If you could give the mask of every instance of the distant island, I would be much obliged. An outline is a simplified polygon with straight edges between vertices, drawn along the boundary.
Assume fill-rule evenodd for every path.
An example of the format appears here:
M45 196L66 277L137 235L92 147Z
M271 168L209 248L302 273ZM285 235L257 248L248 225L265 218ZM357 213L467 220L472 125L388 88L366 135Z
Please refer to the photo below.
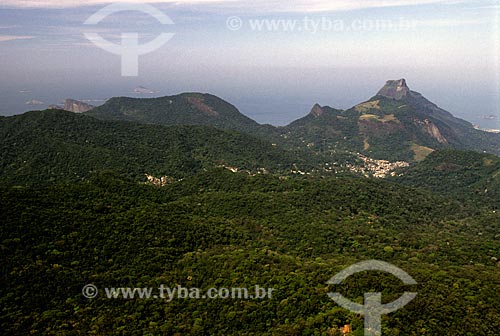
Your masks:
M46 104L42 101L34 99L32 99L28 101L24 104L29 105L42 105Z
M139 94L152 94L156 93L156 91L142 86L140 86L134 89L134 93Z

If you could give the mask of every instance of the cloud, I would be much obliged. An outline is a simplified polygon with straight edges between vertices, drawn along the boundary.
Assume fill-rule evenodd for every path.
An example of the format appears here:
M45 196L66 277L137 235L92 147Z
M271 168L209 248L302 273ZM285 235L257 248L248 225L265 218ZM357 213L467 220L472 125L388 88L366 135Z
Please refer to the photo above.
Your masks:
M355 1L351 0L289 0L285 1L279 0L256 0L252 1L240 0L147 0L119 0L124 3L172 4L178 6L201 5L212 5L217 8L222 9L245 10L268 12L311 12L344 11L370 8L395 7L421 5L441 3L447 3L454 4L464 2L453 0L359 0ZM2 0L0 7L23 8L66 8L109 4L114 2L109 0L89 0L85 1L75 0Z
M438 19L434 20L416 20L415 23L416 27L442 28L449 27L455 27L469 25L474 25L488 23L490 20L480 19L469 20L463 19Z
M0 7L17 8L64 8L79 7L101 5L114 3L118 1L106 0L86 0L88 1L75 0L3 0ZM120 0L119 3L148 3L152 4L159 3L167 3L192 4L220 2L229 2L240 1L238 0L182 0L178 1L172 0Z
M360 0L356 1L348 0L338 0L334 1L330 0L297 0L295 1L291 1L281 5L285 7L288 5L292 11L309 12L345 11L366 9L373 8L396 7L426 5L440 3L442 4L447 3L457 3L457 1L445 0L386 0L382 1L378 0Z
M0 35L0 42L4 42L16 40L19 40L32 39L36 37L32 36L23 36L5 35Z
M471 10L480 9L500 9L500 5L489 5L491 6L486 6L474 7L466 8Z

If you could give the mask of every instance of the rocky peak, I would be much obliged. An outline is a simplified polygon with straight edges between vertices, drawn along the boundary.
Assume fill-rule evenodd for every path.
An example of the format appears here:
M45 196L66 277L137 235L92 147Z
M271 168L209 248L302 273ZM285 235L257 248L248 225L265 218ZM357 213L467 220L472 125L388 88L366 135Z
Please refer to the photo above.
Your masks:
M401 79L399 80L391 80L387 81L384 87L379 91L377 95L378 95L398 100L400 100L410 94L410 90L406 83L406 79Z
M312 109L310 113L312 115L317 118L318 117L324 114L324 110L323 109L319 104L315 104Z
M95 107L91 105L84 102L79 101L72 99L66 99L63 108L64 110L76 113L83 113L88 111L94 108Z

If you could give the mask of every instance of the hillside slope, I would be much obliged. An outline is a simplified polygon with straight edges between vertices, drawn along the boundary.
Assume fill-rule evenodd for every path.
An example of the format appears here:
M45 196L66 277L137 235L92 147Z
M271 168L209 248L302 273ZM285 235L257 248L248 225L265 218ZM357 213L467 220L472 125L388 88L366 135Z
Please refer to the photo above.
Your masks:
M122 120L131 121L148 124L171 125L207 125L226 130L234 130L247 133L258 134L264 134L268 131L272 131L272 127L260 125L253 120L240 113L234 106L218 97L209 94L193 93L186 93L178 95L158 98L141 98L143 99L120 97L110 99L103 105L93 109L85 114L104 120Z
M282 129L282 138L295 145L305 144L318 151L339 149L357 152L378 159L420 161L435 150L449 148L461 150L472 150L500 155L500 134L489 133L475 129L473 125L452 115L429 101L420 94L409 89L405 80L387 81L385 86L371 99L345 111L315 105L308 116L294 122Z
M428 100L419 93L408 89L405 79L388 81L380 91L371 99L344 111L316 104L308 115L291 123L285 127L275 127L268 125L261 125L240 113L235 106L213 95L197 93L186 93L174 96L150 99L112 98L103 105L85 113L102 120L125 120L148 124L173 125L208 125L225 130L234 130L250 134L295 149L306 149L318 153L336 153L344 151L362 154L375 159L382 159L394 161L421 161L434 150L443 149L472 150L500 155L500 135L477 130L468 122L455 117Z
M352 300L361 300L365 292L381 292L385 301L390 302L407 290L418 291L418 296L408 306L382 318L384 335L495 335L499 323L500 277L498 227L499 215L417 190L377 180L342 178L321 179L299 178L284 180L267 175L252 177L220 169L175 183L166 188L154 188L104 176L96 177L85 183L45 188L0 188L0 259L3 270L0 274L0 327L5 334L122 335L334 335L346 324L352 325L355 335L363 335L363 317L341 308L327 296L327 292L338 291ZM170 288L199 288L203 293L210 288L273 288L273 297L256 300L230 299L107 298L105 288L152 288L156 296L160 285ZM397 278L378 272L367 272L350 278L340 286L328 286L326 282L341 270L357 262L371 259L384 260L404 269L418 282L418 286L403 286ZM96 285L100 292L95 299L85 299L81 289L87 284Z
M498 156L478 153L470 151L465 152L449 150L437 151L431 154L423 161L419 163L401 171L400 174L392 179L396 182L407 185L421 187L428 189L436 193L446 195L465 200L470 199L493 204L496 208L500 208L500 159Z
M0 182L20 184L51 183L82 180L99 171L112 170L135 179L142 180L145 174L181 178L207 168L223 165L255 171L260 168L272 170L290 169L297 161L294 156L264 141L245 134L202 126L179 126L171 127L112 121L101 121L85 115L58 110L48 110L31 112L17 116L0 118Z

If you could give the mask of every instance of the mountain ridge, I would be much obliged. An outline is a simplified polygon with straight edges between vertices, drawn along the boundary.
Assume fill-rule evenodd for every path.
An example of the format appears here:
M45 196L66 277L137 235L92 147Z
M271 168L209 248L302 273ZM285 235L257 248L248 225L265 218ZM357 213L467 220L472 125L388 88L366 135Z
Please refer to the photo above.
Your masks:
M234 131L226 131L207 126L176 126L148 125L123 121L113 121L99 120L84 114L78 114L62 110L30 111L22 115L0 118L0 182L6 184L29 185L51 183L77 182L88 179L97 172L111 170L139 181L147 174L151 176L169 176L175 178L182 178L205 169L216 167L235 167L241 170L256 172L260 169L273 170L291 169L300 160L292 154L262 139Z
M209 126L225 131L234 131L251 135L293 151L308 152L328 158L342 152L369 157L378 160L417 162L422 160L434 151L443 149L472 150L500 155L500 134L494 134L475 129L470 122L454 117L451 113L440 108L419 93L410 89L405 79L390 80L370 99L345 110L315 104L308 114L283 127L276 127L269 125L262 125L241 113L234 105L212 94L192 92L156 98L140 98L118 97L109 99L106 103L82 114L101 120L110 121L125 121L143 124L171 126Z
M449 112L440 108L428 100L421 94L409 88L405 79L387 81L374 97L347 110L340 110L316 104L308 115L293 122L282 129L282 137L293 139L294 145L305 143L319 151L327 151L343 149L380 159L415 161L420 161L433 151L443 149L472 150L500 155L500 135L477 130L471 123L455 117Z
M443 149L472 150L500 155L500 135L477 130L470 122L454 117L452 113L440 108L421 94L410 89L405 79L387 81L383 87L370 99L345 110L315 104L307 115L294 121L283 127L276 127L269 125L262 125L241 113L234 105L212 94L192 92L157 98L138 98L116 97L109 100L103 105L85 113L102 120L124 120L148 124L173 125L208 125L225 130L233 130L253 135L282 145L290 149L307 146L313 151L318 152L346 151L361 154L378 159L396 161L420 161L433 151Z
M248 133L256 133L261 134L266 132L267 126L259 124L255 121L239 112L235 106L224 100L214 95L206 93L189 92L172 96L168 96L156 98L140 98L118 97L112 98L102 105L86 113L88 115L99 119L108 120L123 120L149 124L172 125L208 125L227 130L244 131Z

